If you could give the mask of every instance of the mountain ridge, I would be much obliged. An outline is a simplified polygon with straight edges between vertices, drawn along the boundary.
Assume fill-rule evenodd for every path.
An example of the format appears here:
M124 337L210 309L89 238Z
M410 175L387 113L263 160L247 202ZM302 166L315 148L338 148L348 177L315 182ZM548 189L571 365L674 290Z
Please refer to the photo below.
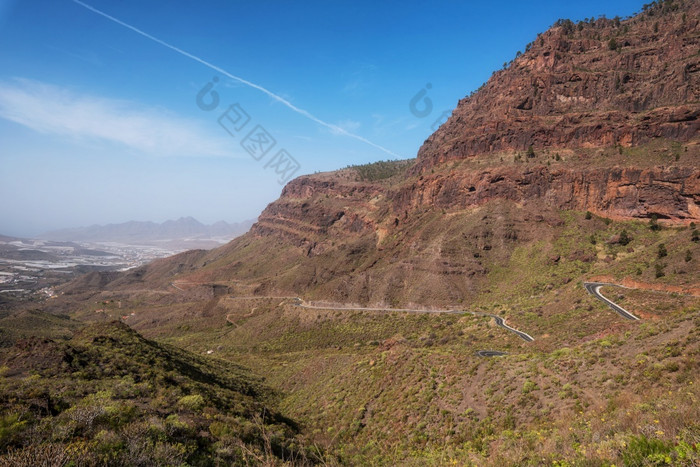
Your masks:
M246 232L255 221L250 220L234 223L228 223L224 221L219 221L210 225L203 224L192 217L188 216L173 220L168 220L161 223L157 223L150 221L130 221L122 223L101 225L96 224L86 227L70 228L51 231L38 235L36 238L60 241L84 241L103 242L107 241L124 242L153 241L194 237L199 238L222 237L227 236L234 237Z

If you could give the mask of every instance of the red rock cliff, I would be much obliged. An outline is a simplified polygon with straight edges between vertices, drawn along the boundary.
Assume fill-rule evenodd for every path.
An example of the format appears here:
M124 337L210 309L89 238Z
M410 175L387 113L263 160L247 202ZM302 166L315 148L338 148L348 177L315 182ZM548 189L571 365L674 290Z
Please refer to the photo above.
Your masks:
M564 21L538 37L525 53L514 60L507 69L496 72L480 90L461 101L447 122L426 140L419 152L415 174L441 162L497 152L522 151L532 145L536 148L600 147L618 145L633 146L661 137L685 142L696 136L700 127L700 65L698 25L700 13L700 1L663 3L625 21L603 19L577 24Z

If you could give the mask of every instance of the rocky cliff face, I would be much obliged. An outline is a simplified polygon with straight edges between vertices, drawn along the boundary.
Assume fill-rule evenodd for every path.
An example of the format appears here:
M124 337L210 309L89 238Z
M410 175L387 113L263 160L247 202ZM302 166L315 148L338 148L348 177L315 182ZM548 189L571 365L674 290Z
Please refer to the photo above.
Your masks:
M325 238L341 242L364 235L374 235L379 243L425 209L449 212L472 209L500 200L531 206L535 210L586 210L619 220L655 217L670 222L700 222L700 181L698 133L700 126L700 1L665 1L646 8L641 14L627 20L601 19L578 23L561 21L539 37L504 70L498 71L479 91L460 101L451 118L423 144L416 163L403 175L383 183L363 181L347 171L298 178L287 185L280 198L263 212L251 233L260 236L273 236L305 247L310 255L325 251ZM532 145L538 156L526 157L524 152ZM555 151L567 152L566 160L554 155Z
M454 170L436 174L427 174L395 187L376 184L361 184L327 176L302 177L288 184L279 200L271 204L263 212L251 232L260 237L274 237L304 249L309 256L325 252L331 242L343 243L369 235L377 242L404 228L408 221L426 209L456 212L477 208L497 200L504 200L527 206L532 210L588 210L599 215L619 220L644 219L654 216L666 222L700 222L700 169L691 167L609 168L569 169L563 166L551 167L539 165L530 167L504 166L481 170Z
M637 146L657 137L685 141L698 134L700 108L700 37L698 33L700 2L694 1L661 3L630 19L624 21L604 19L576 24L564 21L541 35L506 69L499 71L476 93L460 101L450 119L425 142L418 155L417 173L445 161L473 157L487 153L524 151L531 145L537 148L562 148L620 146Z
M279 200L269 205L263 212L251 230L253 234L263 236L275 236L298 246L304 246L310 254L318 253L324 249L318 239L336 236L341 242L351 237L374 232L380 222L378 212L378 201L386 199L383 187L378 185L356 183L332 174L328 176L300 177L286 185Z
M572 170L564 167L550 168L542 165L529 168L499 167L484 171L454 172L436 176L421 176L415 184L407 185L393 195L394 210L398 212L408 212L422 205L431 205L438 208L461 209L478 206L495 199L504 199L520 203L539 203L555 209L589 210L604 216L619 219L648 218L655 215L660 219L676 221L700 221L700 170L688 167L654 168L594 168L582 170Z

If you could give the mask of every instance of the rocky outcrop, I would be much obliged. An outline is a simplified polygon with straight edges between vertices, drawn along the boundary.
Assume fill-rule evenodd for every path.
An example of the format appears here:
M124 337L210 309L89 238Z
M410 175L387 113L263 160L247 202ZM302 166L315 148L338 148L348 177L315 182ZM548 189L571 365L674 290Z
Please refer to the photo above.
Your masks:
M476 208L492 201L505 200L549 209L590 211L603 216L620 220L643 219L652 217L671 222L700 222L700 169L691 167L611 168L570 169L563 167L548 167L543 165L527 168L504 166L479 171L461 170L419 176L417 180L392 187L351 184L310 177L302 177L290 183L280 198L265 209L251 231L258 236L275 236L296 245L311 248L310 253L319 253L317 242L331 238L341 242L368 234L381 234L382 230L402 223L416 212L427 208L454 211Z
M383 200L385 195L381 186L344 180L342 176L332 174L297 178L286 185L279 200L272 203L262 212L251 233L262 236L273 235L283 238L298 246L303 245L313 249L316 239L334 235L342 236L366 234L374 231L375 225L372 214L376 212L378 201Z
M678 221L700 221L700 169L674 167L645 169L629 168L594 168L583 170L539 166L522 170L512 167L502 167L481 171L456 171L441 175L427 175L419 177L418 181L399 190L392 197L395 212L409 212L420 206L428 205L446 209L465 209L478 206L495 199L504 199L520 203L538 203L557 209L587 210L609 217L621 219L648 218L655 214L659 219Z
M524 151L531 145L537 148L561 148L621 146L637 146L657 137L685 141L696 136L700 127L700 66L698 26L700 15L700 2L692 1L679 8L680 1L670 8L665 1L630 19L622 21L604 19L576 24L564 21L538 37L525 53L514 60L508 68L495 73L482 89L460 101L449 120L426 140L419 152L414 174L448 160L468 158L488 153Z

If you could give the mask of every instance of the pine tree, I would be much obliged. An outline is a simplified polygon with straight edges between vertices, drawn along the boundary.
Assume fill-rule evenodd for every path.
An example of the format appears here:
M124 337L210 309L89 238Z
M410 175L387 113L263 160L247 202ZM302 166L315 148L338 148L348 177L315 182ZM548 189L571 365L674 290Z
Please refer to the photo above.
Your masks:
M655 277L658 278L665 276L664 267L664 265L659 263L655 264Z
M626 245L630 243L631 239L628 234L626 230L623 230L620 234L619 244Z
M658 216L655 214L653 214L650 219L649 222L649 228L653 231L657 231L661 229L660 225L658 223Z
M662 258L668 255L665 245L663 243L659 245L657 254L658 258Z

